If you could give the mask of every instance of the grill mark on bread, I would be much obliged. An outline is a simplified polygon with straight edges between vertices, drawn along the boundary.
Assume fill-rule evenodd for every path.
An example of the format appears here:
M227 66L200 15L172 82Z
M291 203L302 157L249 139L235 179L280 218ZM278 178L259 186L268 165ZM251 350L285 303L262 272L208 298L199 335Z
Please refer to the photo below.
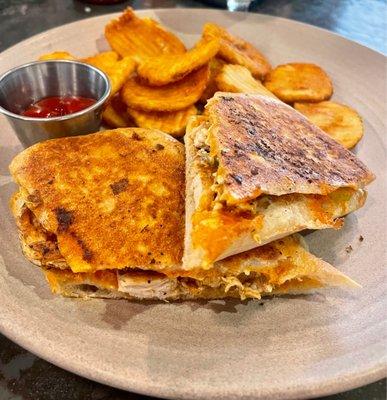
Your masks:
M92 261L93 257L93 253L86 244L85 241L80 238L79 237L76 233L72 232L69 232L70 236L72 236L81 249L82 253L82 259L88 262Z
M92 252L85 244L81 239L77 239L77 243L78 243L82 250L83 255L83 259L88 262L90 262L91 261L93 257L93 253Z
M54 210L55 211L56 217L58 224L58 233L62 233L68 231L68 230L70 226L74 221L74 216L73 212L69 211L62 207L59 207Z
M211 150L217 155L225 186L219 190L226 190L226 197L239 202L251 197L258 188L264 193L279 195L290 193L311 193L326 194L340 187L363 187L375 178L361 161L352 153L337 143L295 110L281 102L256 95L233 94L235 95L216 95L206 106L212 126L208 131L212 138L211 143L215 143L216 148ZM234 178L235 174L243 178L243 185ZM222 149L234 149L230 153Z
M126 191L128 187L128 180L125 178L111 184L110 185L112 191L114 195L117 195L124 191Z

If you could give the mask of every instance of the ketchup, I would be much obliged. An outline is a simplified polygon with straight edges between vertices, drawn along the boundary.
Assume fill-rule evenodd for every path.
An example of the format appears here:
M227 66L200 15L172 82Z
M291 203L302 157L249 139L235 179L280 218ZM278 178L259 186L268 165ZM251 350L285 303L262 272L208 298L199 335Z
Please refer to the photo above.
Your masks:
M74 96L67 96L61 97L57 96L53 96L42 99L34 103L21 113L21 115L30 117L39 118L50 118L62 116L78 112L96 103L96 99Z

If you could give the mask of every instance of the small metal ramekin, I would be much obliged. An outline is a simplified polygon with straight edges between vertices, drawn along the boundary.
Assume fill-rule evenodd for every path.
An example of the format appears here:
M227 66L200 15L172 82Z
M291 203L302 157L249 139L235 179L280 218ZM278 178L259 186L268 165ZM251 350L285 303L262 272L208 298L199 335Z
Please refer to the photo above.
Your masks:
M101 122L102 107L111 92L109 79L102 71L90 65L75 61L59 60L51 60L28 63L10 70L0 77L0 112L6 116L24 147L29 146L40 141L53 138L91 133L98 130ZM36 118L19 115L30 105L44 98L53 96L78 96L95 99L96 103L78 112L58 117L48 118Z

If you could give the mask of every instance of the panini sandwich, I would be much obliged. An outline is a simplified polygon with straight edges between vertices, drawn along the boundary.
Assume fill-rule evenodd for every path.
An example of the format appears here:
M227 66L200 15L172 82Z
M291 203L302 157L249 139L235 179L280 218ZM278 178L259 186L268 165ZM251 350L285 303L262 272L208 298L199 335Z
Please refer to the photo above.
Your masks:
M23 151L11 163L10 170L19 187L11 202L11 208L17 222L23 252L28 259L42 269L53 292L68 296L85 298L90 297L169 300L202 298L209 299L229 297L246 298L259 298L265 295L289 293L304 293L329 285L356 286L356 283L325 262L310 254L300 236L293 235L214 263L210 268L205 269L198 265L189 271L182 268L185 199L184 148L182 144L163 132L134 128L127 128L76 137L63 138L39 143Z
M218 92L207 104L204 115L193 117L188 124L186 138L186 173L187 179L185 252L182 265L188 270L198 267L210 268L214 262L306 229L341 228L343 221L342 217L362 206L366 199L365 187L375 177L355 155L336 142L291 107L275 99L257 95L222 93Z

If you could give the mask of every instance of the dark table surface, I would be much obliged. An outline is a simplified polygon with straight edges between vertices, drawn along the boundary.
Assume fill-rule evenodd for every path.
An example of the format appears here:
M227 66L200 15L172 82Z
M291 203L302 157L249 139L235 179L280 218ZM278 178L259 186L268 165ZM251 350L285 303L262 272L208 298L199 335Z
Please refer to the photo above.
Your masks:
M85 379L63 370L39 358L20 347L0 334L0 400L135 400L150 400L149 397L123 392ZM249 11L279 16L297 20L331 30L383 53L387 54L387 7L386 0L262 0L253 2ZM142 0L128 1L112 6L95 6L74 0L0 0L0 52L26 38L53 27L84 18L122 10L124 6L131 5L134 9L168 7L211 7L211 1L206 2L202 1ZM347 392L323 398L327 400L386 400L386 379L375 383ZM222 0L216 0L216 4L222 4Z

